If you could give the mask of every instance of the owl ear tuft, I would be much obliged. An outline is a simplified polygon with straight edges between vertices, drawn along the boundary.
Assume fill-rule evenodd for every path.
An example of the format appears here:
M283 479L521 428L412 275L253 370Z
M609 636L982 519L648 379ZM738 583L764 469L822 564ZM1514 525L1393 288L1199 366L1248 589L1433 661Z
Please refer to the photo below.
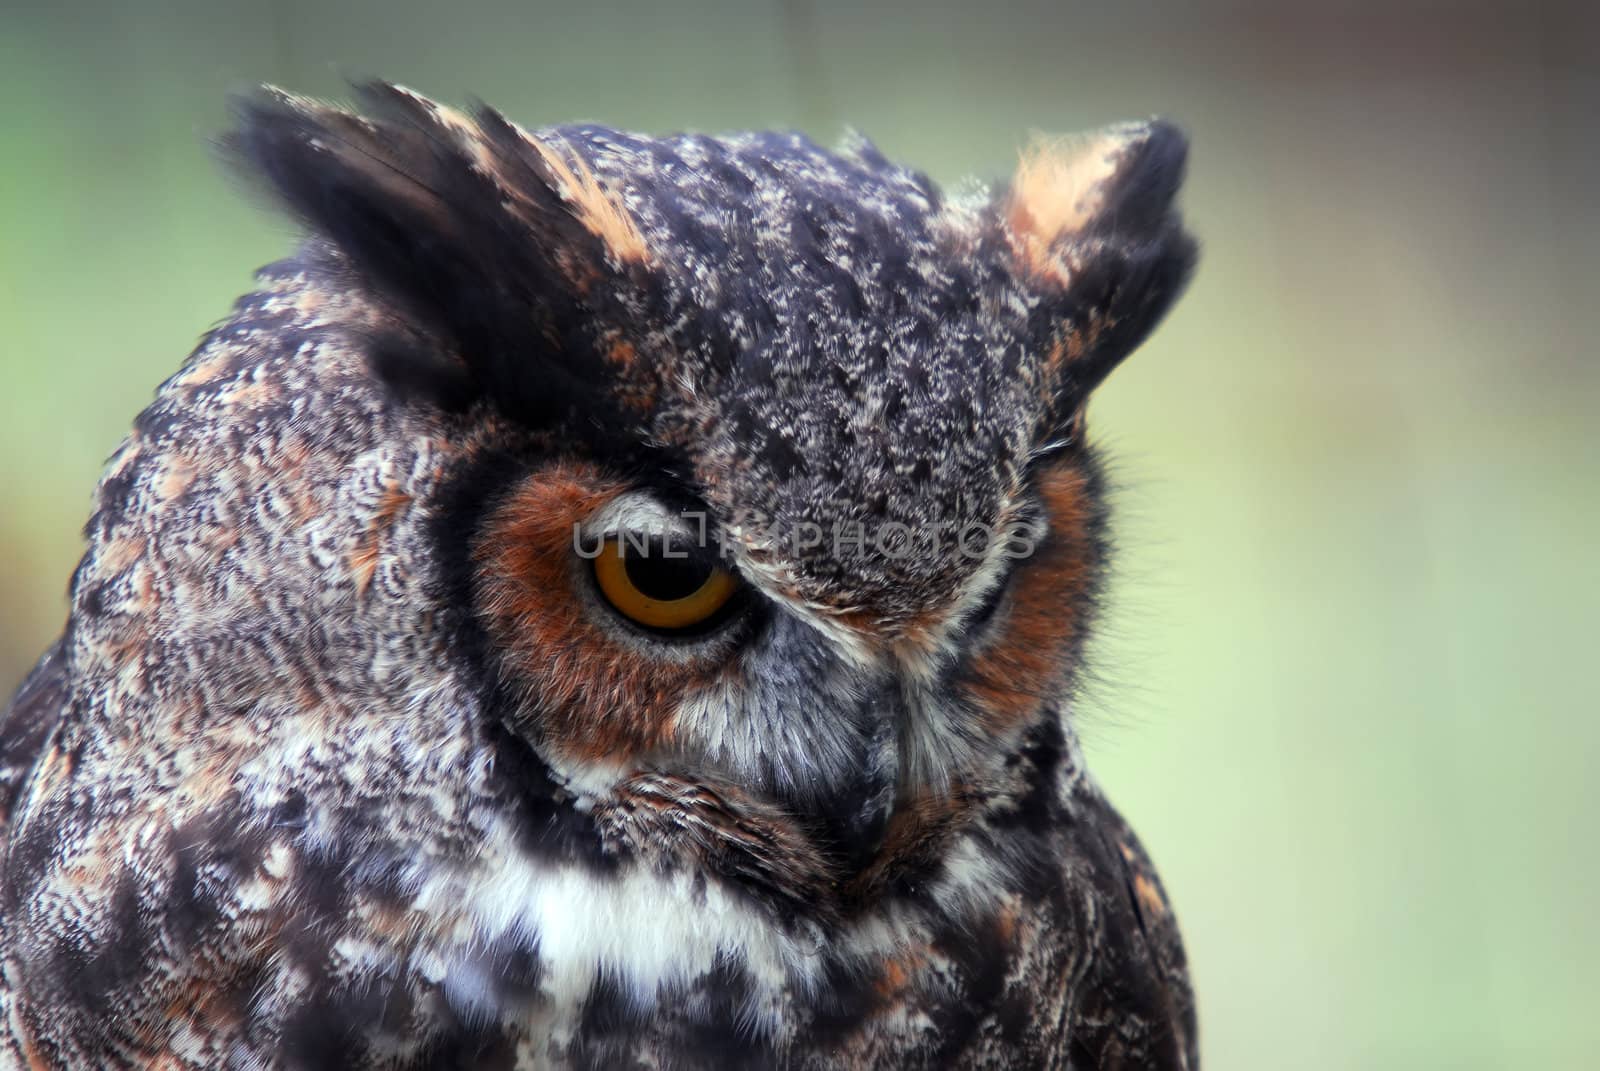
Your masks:
M236 127L220 141L225 155L312 229L335 245L359 274L457 352L439 359L464 366L477 391L518 418L545 423L594 400L607 378L607 367L587 335L580 307L646 284L650 257L638 227L581 158L564 146L539 141L489 108L463 114L396 85L376 83L356 87L364 115L266 87L235 101ZM459 379L459 375L431 377L412 358L398 365L412 384Z
M1185 288L1197 258L1197 244L1183 228L1173 202L1184 175L1188 144L1182 132L1166 121L1121 124L1078 139L1036 142L1026 153L1003 198L1001 220L1017 270L1041 292L1036 332L1057 392L1058 420L1070 421L1090 392L1151 332Z

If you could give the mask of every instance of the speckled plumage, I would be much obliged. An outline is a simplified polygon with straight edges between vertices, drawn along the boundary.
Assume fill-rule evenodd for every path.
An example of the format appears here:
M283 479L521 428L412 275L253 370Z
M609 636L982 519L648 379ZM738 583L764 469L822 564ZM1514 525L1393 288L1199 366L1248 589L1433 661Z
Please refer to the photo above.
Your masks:
M1194 1012L1176 927L1148 860L1082 766L1069 703L1105 560L1103 489L1081 422L1087 394L1154 326L1185 283L1195 252L1171 207L1183 163L1183 138L1163 123L1128 124L1033 162L1006 188L951 198L858 140L835 155L795 135L647 138L589 126L526 133L487 109L465 116L390 86L365 89L368 118L270 91L243 103L229 148L313 233L296 258L271 267L137 420L99 486L67 627L1 722L0 1066L242 1068L599 1067L1194 1068ZM680 532L687 510L749 590L740 612L705 636L662 638L628 625L584 581L572 530ZM1001 535L974 554L960 538L971 525ZM873 536L902 530L919 540L909 555Z

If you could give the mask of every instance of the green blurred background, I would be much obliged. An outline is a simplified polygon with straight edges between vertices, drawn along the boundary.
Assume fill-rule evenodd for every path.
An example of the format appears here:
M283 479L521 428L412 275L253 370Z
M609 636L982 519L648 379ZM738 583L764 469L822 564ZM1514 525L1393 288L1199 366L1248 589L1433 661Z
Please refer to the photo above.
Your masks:
M338 96L346 76L385 75L456 103L478 94L529 125L584 118L653 131L795 125L831 142L848 123L941 180L1005 176L1031 130L1068 131L1160 111L1185 123L1195 143L1185 207L1206 248L1196 285L1165 327L1104 389L1092 422L1118 458L1122 566L1083 724L1097 771L1156 856L1183 920L1199 989L1204 1053L1212 1069L1600 1067L1600 880L1597 694L1600 363L1594 358L1600 175L1600 20L1581 4L1201 3L1178 5L748 3L432 4L101 2L28 9L0 0L0 457L0 670L5 695L59 628L92 482L134 414L205 329L294 238L213 166L205 141L225 123L224 94L261 80Z

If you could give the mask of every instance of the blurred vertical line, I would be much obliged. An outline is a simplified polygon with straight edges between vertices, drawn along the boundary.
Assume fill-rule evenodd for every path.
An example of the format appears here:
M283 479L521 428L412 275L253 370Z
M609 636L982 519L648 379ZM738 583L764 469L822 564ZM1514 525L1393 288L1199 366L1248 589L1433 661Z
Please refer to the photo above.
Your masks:
M837 133L838 118L827 83L825 68L822 57L817 13L813 0L779 0L783 39L788 52L795 94L800 106L803 126L814 135L831 136Z

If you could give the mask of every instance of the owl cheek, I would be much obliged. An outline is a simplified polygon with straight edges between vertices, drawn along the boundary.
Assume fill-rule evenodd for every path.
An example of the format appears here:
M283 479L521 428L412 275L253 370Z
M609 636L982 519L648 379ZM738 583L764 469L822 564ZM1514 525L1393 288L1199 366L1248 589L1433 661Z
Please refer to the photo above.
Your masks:
M562 763L626 765L642 755L671 745L680 700L707 672L689 662L670 662L629 647L597 623L591 599L584 597L584 562L574 550L574 529L626 489L588 465L560 464L530 474L485 518L473 550L475 610L490 640L490 659L515 703L510 720L552 760Z
M1049 532L1030 558L1019 561L1017 574L1013 577L1011 605L991 644L966 664L958 679L961 690L981 715L985 730L1001 736L1031 721L1035 713L1058 697L1067 685L1085 633L1100 566L1096 510L1085 472L1069 462L1046 471L1038 480L1039 493L1049 519Z

